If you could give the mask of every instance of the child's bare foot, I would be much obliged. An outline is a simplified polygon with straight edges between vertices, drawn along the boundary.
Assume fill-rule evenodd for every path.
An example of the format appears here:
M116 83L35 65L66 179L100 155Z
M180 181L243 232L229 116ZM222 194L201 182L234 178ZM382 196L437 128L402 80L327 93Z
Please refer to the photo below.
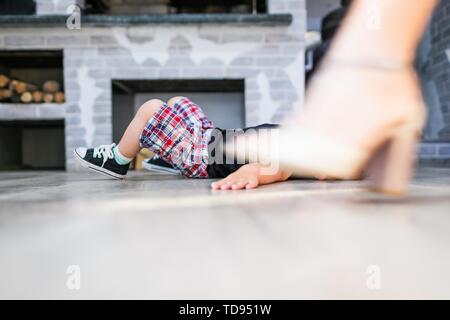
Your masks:
M253 189L261 185L273 183L287 180L291 174L284 172L278 172L274 174L270 175L261 173L261 165L256 163L248 164L243 166L238 170L225 178L211 184L212 189L217 190L232 190Z

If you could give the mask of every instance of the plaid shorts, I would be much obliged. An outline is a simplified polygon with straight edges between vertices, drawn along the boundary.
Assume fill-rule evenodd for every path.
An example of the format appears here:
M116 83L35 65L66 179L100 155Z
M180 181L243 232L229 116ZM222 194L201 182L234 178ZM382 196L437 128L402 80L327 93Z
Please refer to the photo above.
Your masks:
M141 147L149 149L156 154L179 170L184 176L192 178L208 178L207 166L208 164L208 143L210 139L210 134L213 124L204 114L200 107L187 98L182 98L173 107L163 104L159 110L152 117L147 124L142 133L140 139L140 143Z

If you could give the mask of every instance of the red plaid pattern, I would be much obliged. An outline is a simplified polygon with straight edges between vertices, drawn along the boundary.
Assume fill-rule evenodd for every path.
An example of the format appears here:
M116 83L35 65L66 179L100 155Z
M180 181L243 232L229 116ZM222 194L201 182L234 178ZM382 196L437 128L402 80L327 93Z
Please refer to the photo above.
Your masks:
M140 139L141 147L147 148L181 171L184 176L195 178L208 178L207 168L209 133L213 125L207 118L198 106L188 99L182 99L172 108L166 104L162 105L158 112L154 114L147 124L142 133Z
M200 124L203 129L208 129L213 128L213 124L206 116L199 106L187 98L182 98L174 104L174 108L176 113L177 113L182 117L188 122L192 124Z

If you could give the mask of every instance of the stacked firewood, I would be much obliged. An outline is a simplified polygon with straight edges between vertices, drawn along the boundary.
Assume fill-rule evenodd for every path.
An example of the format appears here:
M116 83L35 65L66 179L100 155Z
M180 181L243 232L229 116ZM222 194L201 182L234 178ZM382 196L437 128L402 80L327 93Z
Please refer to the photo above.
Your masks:
M14 79L11 79L5 75L0 74L0 102L27 103L63 103L65 100L65 96L61 89L60 83L56 81L51 80L44 82L41 87L22 81Z

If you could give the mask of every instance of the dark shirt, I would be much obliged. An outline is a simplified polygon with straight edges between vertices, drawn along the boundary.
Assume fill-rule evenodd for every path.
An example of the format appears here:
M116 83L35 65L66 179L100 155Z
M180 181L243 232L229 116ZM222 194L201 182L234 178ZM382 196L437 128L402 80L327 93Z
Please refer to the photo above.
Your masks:
M231 163L227 163L226 155L224 151L227 142L227 138L233 137L244 133L251 129L257 130L260 129L270 129L279 127L279 125L273 124L264 124L253 127L249 127L241 129L223 129L217 128L213 129L210 140L208 144L208 150L210 162L207 167L207 170L209 178L223 178L234 172L247 163L241 163L236 159L232 159Z

